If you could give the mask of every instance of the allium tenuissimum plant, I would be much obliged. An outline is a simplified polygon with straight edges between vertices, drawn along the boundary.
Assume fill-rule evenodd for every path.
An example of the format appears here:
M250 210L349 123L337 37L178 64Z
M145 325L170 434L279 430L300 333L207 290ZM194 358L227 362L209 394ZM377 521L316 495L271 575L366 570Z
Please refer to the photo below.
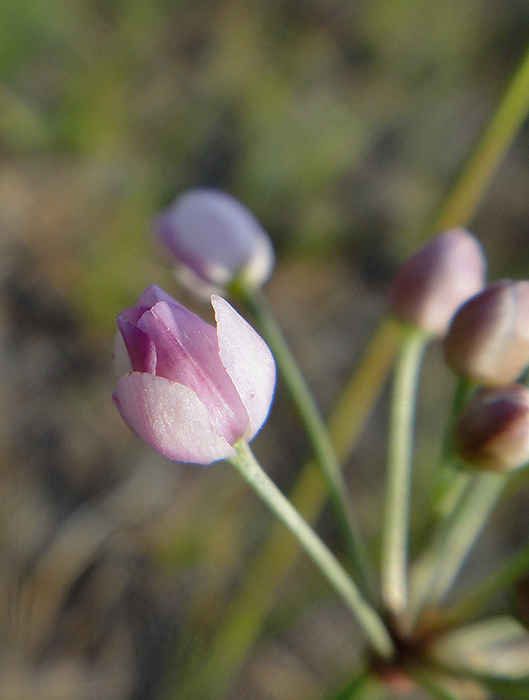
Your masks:
M385 321L356 370L331 419L331 436L327 431L311 395L259 289L272 270L273 252L265 233L247 209L230 197L206 190L181 196L158 220L158 233L178 264L180 278L198 292L213 287L238 296L258 322L307 431L345 539L344 568L257 464L246 443L255 425L247 411L250 428L237 440L245 421L215 420L212 438L236 451L229 461L292 532L342 598L363 629L367 646L364 664L330 700L363 700L407 692L418 685L434 700L522 699L529 697L529 637L526 614L517 622L505 607L491 607L490 601L500 592L523 588L529 569L529 544L449 605L444 601L507 483L510 469L520 468L526 444L527 419L525 389L501 385L505 378L494 375L494 388L475 393L483 377L468 370L475 360L492 352L489 365L497 365L499 348L518 359L524 342L500 311L497 327L487 319L487 338L496 341L487 347L481 335L445 341L445 350L455 371L461 373L451 416L443 417L448 433L438 470L439 483L424 530L433 534L412 563L408 545L412 480L414 416L420 362L426 342L443 334L458 306L483 286L484 260L479 244L461 228L469 220L509 145L529 111L529 52L437 219L436 230L449 229L406 264L393 287L389 307L393 316ZM247 579L210 644L194 654L190 670L173 694L181 700L221 700L262 629L274 595L293 556L291 542L275 529L247 574ZM396 363L389 421L386 515L381 519L382 559L379 580L352 509L334 445L344 460L383 385L393 359ZM197 386L180 375L158 378L143 338L136 353L137 333L127 338L134 372L118 382L131 404L130 425L159 449L157 420L170 414L186 423L205 411L207 425L223 402L214 400L207 390L201 400ZM315 518L324 500L320 485L310 478L311 464L302 469L292 497ZM208 431L195 435L188 425L176 430L177 442L192 444L186 458L197 459L196 442L203 443ZM172 393L157 388L165 382L185 387L175 391L175 398L193 395L189 413L184 402L172 406ZM220 361L244 405L242 388L219 352ZM220 458L221 451L201 446L203 462ZM480 328L480 324L456 322L464 336ZM496 430L492 440L483 428L491 419ZM193 351L199 369L208 356ZM524 370L521 359L510 382ZM270 588L264 596L260 587L264 580ZM139 322L142 314L134 313L133 325ZM486 466L474 457L485 454ZM152 383L156 391L143 390ZM161 433L173 436L164 426Z
M267 419L275 384L275 365L266 343L222 297L212 296L217 328L203 321L155 285L143 293L135 306L120 313L118 323L132 369L119 380L113 399L126 423L152 446L170 459L205 464L227 458L289 529L343 599L364 630L371 656L363 677L378 678L389 691L424 686L434 698L464 699L493 686L510 660L497 664L494 673L488 674L472 660L484 652L464 625L482 611L476 601L513 582L520 573L520 559L529 569L529 552L524 551L483 589L483 584L469 603L444 610L444 600L504 488L509 471L520 468L529 458L529 401L526 387L519 385L502 386L503 375L495 377L496 388L477 393L469 381L490 383L473 366L502 366L501 358L518 358L508 380L516 379L527 363L525 330L526 289L529 283L500 283L484 290L486 262L481 246L471 234L460 228L441 233L403 265L390 289L388 310L401 326L401 348L396 365L389 431L386 512L382 525L381 589L378 593L372 558L367 553L333 454L331 441L299 375L293 359L266 312L262 313L255 277L245 277L238 246L244 235L244 218L231 199L223 199L222 226L213 226L208 235L221 230L226 285L250 305L279 358L279 367L303 419L328 484L349 549L350 569L343 566L264 473L246 445ZM458 492L450 507L439 519L437 534L412 566L408 553L415 397L422 353L428 341L446 334L445 351L452 367L464 375L453 419L454 435L440 471L445 490L450 482ZM492 618L478 630L494 630L503 645L507 639L518 661L506 682L520 685L529 673L529 635L513 619ZM190 199L199 227L219 216L217 194L201 191ZM223 644L214 645L210 658L204 661L201 676L218 673ZM363 684L356 680L339 697L353 699ZM202 247L197 245L191 267L196 276ZM248 218L248 241L253 240L256 228ZM185 220L188 232L193 230L193 216ZM188 696L195 697L197 686L192 684ZM231 662L220 666L225 677ZM466 678L467 686L457 686L461 676ZM179 265L190 264L187 252ZM493 638L489 653L497 653ZM208 215L199 215L203 205Z

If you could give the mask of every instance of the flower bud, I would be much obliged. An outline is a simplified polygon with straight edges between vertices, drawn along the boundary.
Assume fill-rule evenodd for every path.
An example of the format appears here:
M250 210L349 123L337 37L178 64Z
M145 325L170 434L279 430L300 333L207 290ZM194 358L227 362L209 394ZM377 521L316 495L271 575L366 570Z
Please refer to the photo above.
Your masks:
M204 464L232 456L235 452L234 445L241 439L249 441L258 432L268 415L275 387L275 363L268 347L248 323L221 297L213 296L211 302L215 312L217 327L211 326L180 304L154 284L141 295L136 306L124 310L118 317L118 325L129 357L131 370L119 379L112 398L126 424L137 434L162 454L174 460Z
M455 423L453 436L456 453L469 465L478 469L500 472L504 472L516 469L529 462L529 391L524 385L512 384L504 387L481 390L472 398Z
M469 232L459 227L436 236L433 240L405 262L396 276L390 289L389 302L390 313L403 322L417 326L430 336L443 336L446 332L451 318L460 305L483 288L486 268L486 260L480 244Z
M509 383L517 379L529 363L529 281L514 282L507 279L489 287L463 305L453 319L447 335L443 343L444 355L447 362L456 373L477 383L491 386Z
M182 282L201 294L224 288L234 279L241 278L245 285L255 288L263 284L271 274L274 262L274 253L270 238L253 214L241 203L226 193L213 189L204 188L189 191L179 196L170 207L161 213L155 221L155 235L178 263L177 274Z

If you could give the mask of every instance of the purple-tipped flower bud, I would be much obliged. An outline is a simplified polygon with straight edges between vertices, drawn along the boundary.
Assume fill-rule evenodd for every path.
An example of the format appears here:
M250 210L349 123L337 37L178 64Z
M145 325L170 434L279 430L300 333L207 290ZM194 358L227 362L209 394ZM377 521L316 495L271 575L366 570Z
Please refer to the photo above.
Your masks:
M268 347L248 323L222 297L212 296L211 302L215 312L217 327L210 326L154 284L141 295L136 306L124 310L118 317L118 324L129 358L132 370L120 378L113 395L113 400L126 424L143 439L164 455L178 461L206 464L234 455L234 444L241 439L249 441L258 431L268 416L275 385L275 363Z
M463 461L474 468L498 472L504 472L516 469L529 462L529 391L524 385L512 384L504 387L482 390L475 395L461 413L454 427L454 445L456 452Z
M446 333L451 318L460 305L483 288L486 270L486 260L480 244L469 232L459 227L436 236L433 240L405 262L396 276L390 289L389 302L389 312L403 322L415 325L429 335L441 337Z
M504 280L484 290L464 304L453 319L443 344L446 361L457 374L478 383L491 386L509 383L517 379L529 363L529 281L517 282Z
M177 272L181 281L199 293L209 293L214 289L224 288L233 280L238 278L253 289L261 286L271 274L274 263L274 253L270 238L253 214L236 199L225 193L214 189L204 188L189 191L179 196L170 207L161 213L155 221L155 234L178 264Z

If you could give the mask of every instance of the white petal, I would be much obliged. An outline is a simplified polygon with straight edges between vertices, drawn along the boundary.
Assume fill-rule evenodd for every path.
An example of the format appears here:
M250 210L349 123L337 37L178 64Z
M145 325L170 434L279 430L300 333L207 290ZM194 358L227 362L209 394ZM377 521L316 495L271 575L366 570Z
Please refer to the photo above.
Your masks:
M185 386L155 375L132 372L120 378L114 392L113 399L125 422L134 432L165 456L177 461L206 464L232 456L236 451L217 432L207 409L192 390Z
M261 427L269 413L275 387L276 371L274 359L267 345L251 326L237 313L229 303L217 295L212 295L211 302L216 315L218 341L220 358L238 393L248 413L252 430L246 439L251 439Z

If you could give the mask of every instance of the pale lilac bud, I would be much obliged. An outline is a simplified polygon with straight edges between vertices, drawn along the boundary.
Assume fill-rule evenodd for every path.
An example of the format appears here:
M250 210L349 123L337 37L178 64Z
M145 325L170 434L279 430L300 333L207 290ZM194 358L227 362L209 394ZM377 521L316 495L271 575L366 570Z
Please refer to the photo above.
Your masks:
M161 213L155 221L155 234L178 264L177 273L186 286L202 293L206 290L225 288L233 279L240 279L246 285L256 289L270 277L274 263L274 252L270 238L254 215L240 202L226 193L214 189L204 188L189 191L179 196L170 207Z
M419 328L429 335L441 337L445 334L452 317L460 305L483 288L485 279L486 265L485 257L479 242L468 232L460 227L440 234L405 262L394 280L389 292L389 311L396 318Z
M262 339L244 319L222 298L215 295L210 299L216 315L216 329L188 310L157 286L150 286L140 297L136 306L124 310L118 317L118 325L125 344L133 371L120 378L113 395L113 400L125 422L131 429L162 454L174 460L204 464L229 457L235 453L233 445L240 439L250 440L258 431L268 416L275 385L275 364L270 351Z
M512 384L504 387L482 390L475 395L461 413L454 426L454 446L457 454L469 465L479 469L500 472L504 472L516 469L529 462L529 391L524 385Z
M529 281L514 282L507 279L489 287L463 305L453 319L443 344L445 358L447 362L457 374L478 383L492 386L510 383L519 377L529 363Z

